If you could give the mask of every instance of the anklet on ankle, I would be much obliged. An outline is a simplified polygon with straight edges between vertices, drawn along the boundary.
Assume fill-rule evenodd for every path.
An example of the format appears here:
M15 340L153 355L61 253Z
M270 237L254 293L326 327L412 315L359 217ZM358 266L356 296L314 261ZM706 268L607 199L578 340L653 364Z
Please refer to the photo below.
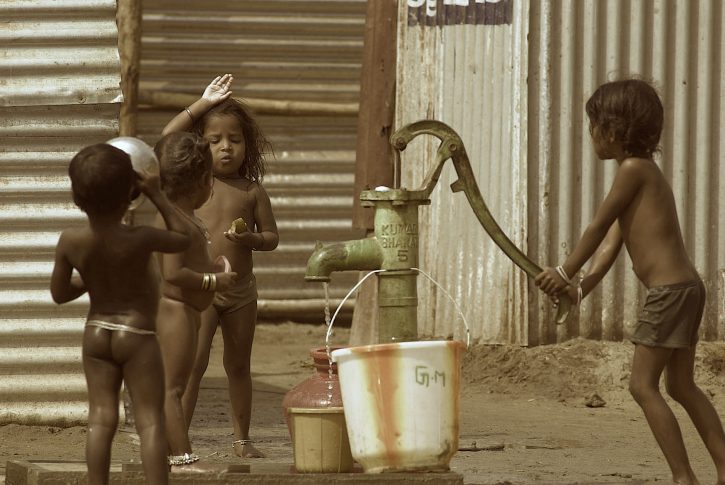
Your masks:
M241 439L233 441L232 446L233 448L235 444L241 444L242 446L253 443L253 440L249 439Z
M199 460L201 458L197 454L193 453L185 453L182 455L168 455L168 464L173 466L186 465L191 464Z

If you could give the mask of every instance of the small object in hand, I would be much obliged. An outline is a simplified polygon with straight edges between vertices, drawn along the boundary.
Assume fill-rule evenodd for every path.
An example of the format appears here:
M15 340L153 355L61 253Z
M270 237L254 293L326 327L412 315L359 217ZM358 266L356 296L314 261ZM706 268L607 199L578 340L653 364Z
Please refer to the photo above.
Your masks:
M247 225L243 218L238 218L233 221L230 227L229 232L233 233L240 234L246 231L247 231Z
M231 265L228 259L223 255L219 255L214 261L214 268L216 272L222 272L227 273L231 272Z

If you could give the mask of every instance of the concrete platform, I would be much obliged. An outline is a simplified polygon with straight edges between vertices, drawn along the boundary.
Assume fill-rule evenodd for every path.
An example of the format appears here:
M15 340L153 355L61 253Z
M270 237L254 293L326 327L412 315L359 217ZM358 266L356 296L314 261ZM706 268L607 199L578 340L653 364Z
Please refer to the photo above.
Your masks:
M384 485L409 484L434 485L463 485L463 476L453 472L437 473L411 473L365 474L359 469L352 473L314 474L306 474L296 473L292 464L273 464L268 463L249 465L221 465L208 473L178 472L170 473L170 484L193 484L216 485L246 484L251 485L308 485L363 484L367 485L378 484ZM52 461L7 461L5 485L83 485L87 483L85 461ZM109 483L116 485L145 485L144 475L138 463L112 463Z

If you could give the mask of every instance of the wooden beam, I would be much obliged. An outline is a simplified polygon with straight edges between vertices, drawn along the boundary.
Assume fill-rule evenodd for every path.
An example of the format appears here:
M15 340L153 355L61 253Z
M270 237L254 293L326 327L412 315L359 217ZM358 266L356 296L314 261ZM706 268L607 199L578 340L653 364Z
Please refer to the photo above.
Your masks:
M255 98L235 98L257 114L263 114L293 116L356 116L358 112L358 103L338 103L284 100ZM199 99L199 95L152 90L139 90L139 103L159 108L167 108L182 109Z
M124 136L135 136L137 131L138 91L140 63L142 8L142 0L118 0L116 17L118 29L118 46L121 62L121 85L124 101L121 106L119 122L119 135Z

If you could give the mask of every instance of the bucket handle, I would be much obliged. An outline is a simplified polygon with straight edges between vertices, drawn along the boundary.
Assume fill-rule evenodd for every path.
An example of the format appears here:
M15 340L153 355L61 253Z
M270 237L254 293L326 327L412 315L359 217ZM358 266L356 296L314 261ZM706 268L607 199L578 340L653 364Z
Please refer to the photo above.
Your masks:
M367 278L376 273L388 271L384 269L380 269L370 271L348 292L338 305L330 321L330 323L326 333L326 345L329 349L329 340L331 335L334 322L339 312L348 298L358 289ZM466 349L469 349L470 345L470 328L463 312L458 304L448 291L444 288L428 274L418 268L410 268L422 274L432 282L451 300L462 319L466 330Z

